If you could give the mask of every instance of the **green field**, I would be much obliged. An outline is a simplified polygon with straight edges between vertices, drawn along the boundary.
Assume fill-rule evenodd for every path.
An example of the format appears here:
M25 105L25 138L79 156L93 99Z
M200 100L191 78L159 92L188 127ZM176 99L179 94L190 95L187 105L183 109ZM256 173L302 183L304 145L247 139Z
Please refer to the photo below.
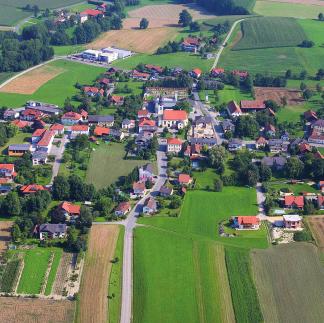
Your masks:
M13 72L1 72L0 75L0 84L7 80L11 77L15 75L15 73Z
M65 71L49 81L38 89L33 95L26 95L10 93L0 93L0 102L2 106L14 107L21 106L29 100L36 100L56 104L62 106L67 97L72 97L80 91L74 87L78 81L79 84L91 85L98 75L104 72L105 68L91 66L74 62L63 60L59 60L48 64L64 69Z
M232 48L235 50L280 47L293 47L299 45L303 40L308 39L302 27L298 23L296 19L290 18L266 17L259 17L259 18L244 20L241 24L242 37L238 43Z
M123 256L124 232L124 227L121 226L120 229L116 247L115 252L114 258L118 257L119 261L117 263L113 263L109 279L109 293L110 297L113 293L115 296L108 299L108 314L109 322L112 323L119 322L120 320L121 301L122 285L122 278Z
M202 59L200 56L188 53L182 52L178 52L176 53L157 55L138 54L126 59L117 61L111 64L114 66L125 69L132 69L136 67L139 63L148 64L154 64L163 66L174 67L180 67L186 70L190 70L194 68L199 68L206 72L212 67L213 60Z
M295 184L277 183L271 183L270 181L269 186L272 188L278 190L285 188L286 190L286 188L293 192L293 193L297 195L303 192L315 193L318 192L316 188L307 184Z
M290 3L284 3L269 1L256 1L256 4L254 8L254 12L261 15L266 16L292 17L299 18L307 18L312 19L317 18L318 14L323 11L320 6L304 4Z
M63 250L61 249L57 249L54 255L54 257L51 268L48 278L45 290L45 295L50 295L52 291L53 284L55 280L58 267L60 263L61 258L63 253Z
M48 265L50 257L53 251L55 255L54 259L58 257L58 262L63 251L61 249L53 248L41 248L37 248L23 251L19 250L18 253L24 253L24 267L23 272L20 279L17 291L19 293L33 294L37 294L40 292L45 275ZM49 285L49 291L51 289L54 279L50 278ZM54 269L57 269L56 260L54 260ZM52 277L57 274L53 272L51 276Z
M87 172L86 177L86 182L94 184L97 189L101 188L106 187L116 182L121 176L125 176L129 174L135 167L147 163L147 161L141 160L124 160L125 152L123 144L116 143L112 143L108 144L103 143L98 146L97 145L95 149L91 154Z
M117 83L116 87L114 90L114 95L128 96L131 95L142 95L143 91L143 86L144 82L140 82L132 80L131 80L127 82L121 82ZM133 91L130 93L119 92L119 91L117 90L122 89L126 86Z
M251 269L250 256L248 251L235 248L226 248L225 253L226 265L232 293L232 297L236 320L237 323L246 322L246 323L253 322L263 322L263 319L259 302L255 286L253 281Z
M280 323L293 322L302 322L307 323L322 322L324 315L324 309L323 305L324 299L323 291L324 287L324 270L323 265L319 260L319 254L317 248L311 244L301 243L295 243L293 244L276 246L266 250L258 250L252 251L252 259L254 276L265 322L276 322Z

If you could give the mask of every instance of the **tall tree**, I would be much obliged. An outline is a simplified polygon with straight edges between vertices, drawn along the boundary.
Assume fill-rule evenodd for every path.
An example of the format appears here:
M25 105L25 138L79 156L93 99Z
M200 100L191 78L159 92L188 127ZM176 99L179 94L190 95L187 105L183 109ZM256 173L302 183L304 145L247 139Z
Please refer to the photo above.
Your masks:
M187 10L183 10L179 15L179 21L178 23L182 25L184 27L185 27L189 26L192 21L193 20L191 15Z

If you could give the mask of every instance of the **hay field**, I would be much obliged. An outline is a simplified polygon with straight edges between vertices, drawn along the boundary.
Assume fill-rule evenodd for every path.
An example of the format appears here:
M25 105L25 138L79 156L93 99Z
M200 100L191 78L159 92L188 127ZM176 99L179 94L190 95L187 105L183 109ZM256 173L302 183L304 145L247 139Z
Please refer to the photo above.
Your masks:
M324 6L324 2L321 0L269 0L267 1L274 2L284 3L297 4L315 5L318 6Z
M275 322L280 323L301 322L306 323L323 322L324 313L324 309L323 305L324 301L324 268L319 259L318 249L314 245L307 243L294 243L286 245L281 245L264 250L256 250L251 252L254 276L255 281L265 322Z
M23 94L32 94L36 92L41 86L65 71L64 69L56 66L44 65L40 67L30 71L13 80L1 88L0 87L0 92L12 93Z
M80 298L78 306L77 321L81 323L96 322L106 322L108 315L108 286L110 273L112 265L113 264L109 261L113 259L119 232L119 226L111 225L93 225L90 232L88 247L82 277L79 295Z
M323 216L309 216L311 217L307 217L307 223L308 223L312 233L317 245L320 249L320 250L324 251L324 220Z
M70 301L65 301L38 299L32 299L8 297L0 297L0 322L13 323L19 322L20 323L41 323L45 322L58 323L74 322L75 303Z
M281 103L281 99L284 97L288 98L287 99L287 105L299 105L305 103L305 101L302 96L302 94L300 90L292 89L281 88L271 87L254 87L255 92L255 96L257 100L261 100L263 101L268 100L272 100L276 102L276 103L280 105Z
M142 30L137 29L133 29L125 30L127 29L110 31L102 34L98 39L87 45L87 48L99 49L104 47L111 46L115 46L117 47L131 50L135 52L144 53L154 53L158 48L166 43L176 37L177 32L177 28L171 28L165 27L163 28L158 28Z
M11 235L10 230L13 223L12 221L0 221L0 254L6 250L7 250L7 245L11 240Z

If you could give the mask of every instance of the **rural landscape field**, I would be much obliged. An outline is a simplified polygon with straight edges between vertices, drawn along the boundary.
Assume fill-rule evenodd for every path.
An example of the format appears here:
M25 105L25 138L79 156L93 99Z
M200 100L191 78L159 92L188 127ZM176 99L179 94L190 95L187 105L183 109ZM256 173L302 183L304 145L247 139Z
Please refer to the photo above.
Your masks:
M0 0L0 322L29 323L324 323L324 0L104 0L100 1L60 0Z

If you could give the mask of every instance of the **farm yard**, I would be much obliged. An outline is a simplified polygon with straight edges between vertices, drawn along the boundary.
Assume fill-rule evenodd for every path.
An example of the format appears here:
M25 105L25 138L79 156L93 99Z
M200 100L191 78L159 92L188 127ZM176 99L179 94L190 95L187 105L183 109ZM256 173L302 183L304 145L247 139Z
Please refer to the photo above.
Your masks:
M272 247L266 250L255 250L251 252L252 256L253 272L260 300L261 307L265 322L303 322L308 323L317 322L321 322L324 316L324 309L322 305L324 300L323 290L324 286L324 270L323 265L319 259L319 254L317 248L311 244L303 243L295 243L287 245L283 245ZM291 308L293 305L293 310L286 310Z
M324 250L324 217L322 216L310 216L308 217L307 218L307 224L308 224L316 243L316 244L322 253Z
M286 97L287 101L287 106L293 105L293 106L302 104L306 101L302 98L302 93L300 90L292 89L281 88L269 87L254 87L255 95L256 99L259 100L265 101L266 100L272 100L278 104L279 105L283 104L282 103L282 98Z
M19 322L26 323L31 323L50 322L54 323L73 322L75 309L75 303L67 300L59 300L37 299L38 298L31 299L11 297L0 297L0 306L1 310L0 317L0 321L11 323Z
M81 323L86 322L103 322L107 321L108 313L108 298L109 292L108 287L110 274L112 265L111 260L113 259L120 229L118 225L102 225L98 224L91 227L87 252L86 254L79 295L77 310L77 321Z
M291 18L261 17L260 18L248 19L241 22L242 38L237 42L233 48L233 50L241 50L262 48L298 46L303 40L307 39L305 32L295 19Z

